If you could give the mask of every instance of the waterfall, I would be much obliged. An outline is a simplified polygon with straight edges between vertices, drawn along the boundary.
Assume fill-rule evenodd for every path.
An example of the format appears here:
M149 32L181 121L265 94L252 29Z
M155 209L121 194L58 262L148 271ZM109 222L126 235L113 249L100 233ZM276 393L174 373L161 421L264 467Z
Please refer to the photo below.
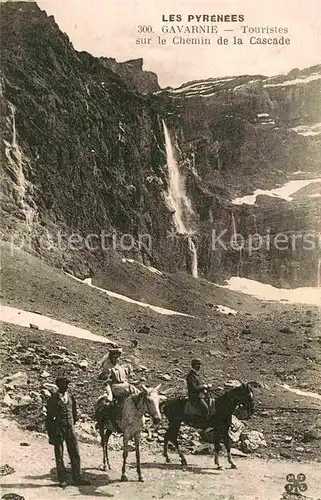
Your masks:
M13 149L16 149L17 145L16 136L16 131L15 114L15 108L10 102L9 104L12 115L12 141L11 145Z
M237 242L237 234L236 223L235 218L233 212L231 216L232 220L232 229L233 241L236 248ZM242 276L243 258L242 253L242 249L240 246L239 251L239 262L237 268L237 277L240 277L240 273Z
M25 177L24 176L22 162L22 153L18 144L17 143L16 129L15 114L15 108L10 102L9 105L11 110L12 118L12 138L11 147L14 153L18 167L17 178L17 183L21 197L21 201L24 209L25 209L24 202L26 187Z
M232 227L233 237L235 240L235 244L237 241L237 234L235 218L233 212L232 215Z
M317 287L320 288L321 286L321 259L318 260L317 278Z
M192 239L193 230L191 225L194 214L192 207L191 202L186 193L185 184L185 178L181 175L175 156L175 154L171 138L167 127L163 119L162 121L165 139L166 156L168 171L168 192L166 197L166 201L170 209L173 213L173 219L175 227L178 233L188 236L188 246L192 256L192 274L194 277L198 277L198 273L197 250L194 242Z
M5 155L10 164L12 171L15 176L15 190L16 188L18 202L25 217L27 227L30 229L34 214L32 209L26 204L26 194L27 182L23 170L23 154L17 140L16 122L15 117L16 108L12 103L8 102L11 111L12 127L12 142L5 142L6 146Z
M194 242L191 237L192 236L188 236L188 240L189 248L191 252L192 256L192 276L196 278L198 278L198 267L197 254L197 250Z

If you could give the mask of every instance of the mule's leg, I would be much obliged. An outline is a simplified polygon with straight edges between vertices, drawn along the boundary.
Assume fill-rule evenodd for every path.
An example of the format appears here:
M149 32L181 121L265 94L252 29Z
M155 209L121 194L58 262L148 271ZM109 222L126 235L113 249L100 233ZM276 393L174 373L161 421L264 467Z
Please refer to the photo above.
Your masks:
M128 479L126 475L126 462L128 455L128 443L129 439L127 435L124 434L123 439L123 461L122 472L121 481L128 481Z
M163 455L165 458L167 463L171 462L170 461L170 459L168 455L168 443L170 439L169 440L170 431L170 427L169 427L166 432L164 436L164 440Z
M101 469L105 471L106 469L106 454L105 441L106 439L104 426L103 425L99 425L98 428L101 440L101 444L103 455L103 462L102 466L100 466Z
M180 458L182 467L183 469L187 466L187 462L185 457L182 451L181 450L177 437L174 443L177 452Z
M105 434L105 447L104 445L105 459L104 470L106 470L106 461L107 463L108 469L111 470L111 468L109 460L108 449L108 445L109 439L112 433L112 431L108 429Z
M227 451L227 455L229 464L230 464L232 469L236 469L237 468L235 463L233 461L231 455L231 445L228 434L228 428L226 432L224 432L223 438L223 442L225 447Z
M180 421L173 429L173 435L171 438L172 443L174 444L177 452L180 458L183 469L187 466L187 462L185 457L181 450L178 440L178 436L181 423Z
M164 436L164 448L163 455L165 458L167 463L171 461L170 460L168 456L168 443L169 441L173 443L179 456L180 457L182 466L186 466L187 464L186 460L181 450L180 446L178 442L178 435L181 423L181 422L175 423L177 422L173 423L170 423L169 427L166 432Z
M217 467L218 470L222 470L223 467L219 465L219 460L220 442L220 435L215 435L214 442L214 447L215 453L214 462Z
M136 434L135 433L134 439L135 443L136 463L136 467L139 481L144 483L144 479L141 472L140 455L140 446L141 434L140 432Z

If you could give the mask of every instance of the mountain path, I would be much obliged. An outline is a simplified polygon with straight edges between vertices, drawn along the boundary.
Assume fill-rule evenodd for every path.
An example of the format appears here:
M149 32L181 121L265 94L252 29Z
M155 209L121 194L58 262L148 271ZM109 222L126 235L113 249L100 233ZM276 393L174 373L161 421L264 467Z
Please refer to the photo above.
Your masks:
M45 435L26 431L18 427L16 423L4 418L1 423L2 445L2 465L8 464L15 469L15 473L2 477L2 493L16 493L23 496L26 500L66 500L84 497L93 500L98 497L145 500L165 498L227 500L281 500L285 491L286 477L288 473L298 474L303 472L306 476L307 490L305 499L321 500L320 485L320 466L317 462L303 463L287 461L265 460L254 458L236 458L238 470L225 469L221 471L214 470L212 456L188 456L189 467L186 472L181 470L177 458L173 454L173 463L165 464L162 455L151 456L142 451L142 467L146 483L138 483L134 463L134 453L129 454L128 483L119 482L121 466L121 452L111 452L110 457L113 470L107 473L99 470L101 459L100 448L96 445L80 443L80 448L83 467L86 477L92 481L91 486L69 486L62 491L55 482L53 449L48 443ZM227 467L226 457L222 456L222 466ZM21 442L29 445L21 446Z

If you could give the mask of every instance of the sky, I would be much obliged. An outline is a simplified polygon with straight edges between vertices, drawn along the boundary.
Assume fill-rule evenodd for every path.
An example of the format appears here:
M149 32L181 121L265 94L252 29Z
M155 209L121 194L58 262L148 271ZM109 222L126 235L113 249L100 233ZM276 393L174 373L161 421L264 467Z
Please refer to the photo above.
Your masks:
M55 19L61 30L67 34L77 50L85 50L95 56L115 57L118 62L142 57L144 61L144 69L157 73L161 87L178 86L184 82L196 79L244 74L264 74L268 76L287 72L294 68L305 68L321 62L321 0L137 0L38 0L38 5L50 15L54 15ZM183 26L190 25L215 24L217 23L185 22L187 14L244 14L245 20L241 23L218 23L220 33L212 36L212 45L172 45L173 35L166 35L167 43L164 47L157 43L158 34L162 36L161 29L162 24ZM216 37L222 35L232 37L241 35L241 25L261 27L266 26L288 28L291 41L290 45L280 46L268 46L250 45L248 35L244 36L245 45L235 45L230 42L225 46L217 44ZM181 14L184 22L162 23L162 15ZM138 33L138 25L150 25L155 32L151 35ZM134 42L140 36L153 38L149 45L138 45ZM234 29L234 32L224 33L222 29Z

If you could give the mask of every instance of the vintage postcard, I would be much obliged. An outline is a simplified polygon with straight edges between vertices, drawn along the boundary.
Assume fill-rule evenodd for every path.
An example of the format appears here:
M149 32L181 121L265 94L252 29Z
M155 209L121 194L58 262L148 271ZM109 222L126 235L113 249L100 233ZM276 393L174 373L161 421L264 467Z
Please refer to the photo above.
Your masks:
M321 0L170 0L50 0L28 1L0 0L1 93L1 370L0 377L1 447L1 499L14 500L67 500L82 498L220 500L321 500Z

